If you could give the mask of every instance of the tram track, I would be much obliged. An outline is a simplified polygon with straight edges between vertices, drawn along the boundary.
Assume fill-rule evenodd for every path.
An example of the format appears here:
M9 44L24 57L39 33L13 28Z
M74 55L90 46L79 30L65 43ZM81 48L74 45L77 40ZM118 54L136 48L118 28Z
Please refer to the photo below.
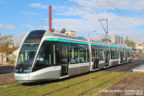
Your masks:
M120 75L118 76L117 76L113 78L102 83L98 85L84 91L77 95L77 96L81 96L88 92L93 90L106 84L111 81L115 80L116 78L122 76ZM141 61L141 62L133 64L134 65L131 65L129 66L138 65L141 63L144 63L144 61ZM120 70L119 68L118 70ZM121 67L121 69L122 69L122 68Z
M10 96L16 93L18 93L22 91L25 91L26 90L23 85L22 87L20 84L16 84L15 86L12 86L8 88L12 90L6 91L8 90L1 90L1 92L6 93L2 96ZM28 88L27 87L27 89L28 89Z
M2 85L0 85L0 88L3 87L14 84L17 84L17 82L13 82L15 83L9 83Z
M83 83L90 80L98 78L105 75L109 74L109 72L107 73L105 73L98 76L96 76L92 78L86 79L86 80L75 83L62 88L49 92L42 95L43 96L49 95L55 92L60 91L64 89L69 88L76 85Z
M95 79L108 74L112 72L104 73L103 74L66 86L65 87L46 93L44 95L41 96L49 95L55 92L60 91L64 89L69 88L71 87L86 82L86 81L92 80L92 79ZM23 91L29 90L38 87L42 85L39 85L39 86L31 86L28 88L24 86L18 85L16 87L18 87L18 88L15 88L16 89L10 90L8 93L8 94L5 95L8 96L9 95L15 94ZM18 86L19 86L19 87Z
M119 76L116 76L111 79L107 80L100 84L91 88L84 91L78 94L77 96L81 96L90 91L102 86L108 83L109 82L114 80L121 76L122 75L117 75Z
M109 75L108 74L113 72L107 72L109 73L104 73L100 75L96 76L93 77L85 80L74 83L69 85L62 88L60 88L56 90L48 92L42 95L43 96L49 95L62 90L69 88L73 86L75 86L79 84L83 83L87 81L95 79L105 75ZM10 95L24 91L39 87L39 86L43 86L42 85L34 86L27 87L23 86L20 85L22 84L18 84L17 87L19 87L15 89L18 89L16 91L12 90L9 92L7 92L9 93L5 95ZM136 61L132 63L132 65L131 64L131 62L128 66L128 67L135 65L139 65L140 63L144 63L144 61L138 62L137 63ZM119 71L123 69L122 67L118 68L119 69L116 68L113 70L118 71ZM97 86L100 86L101 85L101 86L105 84L101 84ZM111 67L112 69L115 67Z
M109 72L109 73L105 73L99 76L98 76L91 78L88 79L80 82L78 82L74 84L72 84L68 86L64 87L60 89L58 89L54 91L46 93L41 96L44 96L49 95L55 92L63 90L67 88L69 88L76 85L86 82L86 81L98 78L104 75L106 75L110 73L112 72ZM117 70L114 71L119 71L124 68L120 68ZM140 61L142 62L138 62L140 63L144 63L144 61ZM134 63L133 65L129 65L132 66L136 64L138 63ZM105 84L101 84L101 86L103 85ZM110 81L109 79L108 81ZM130 64L131 64L131 63L130 62ZM114 65L114 67L115 67L115 66ZM100 86L100 85L99 84L99 86Z
M68 88L76 85L84 82L89 81L89 80L98 78L104 75L106 75L104 72L103 74L96 76L92 78L87 79L83 81L72 84L59 89L46 93L43 95L41 96L49 95L55 92ZM32 86L28 88L24 88L24 86L21 87L19 84L20 88L18 88L11 90L11 92L5 95L8 95L6 96L18 93L24 91L29 90L40 86L42 85L36 86ZM109 74L109 73L110 72L106 73ZM16 90L16 91L15 92L15 90Z
M33 88L36 88L34 87L29 87L31 88L22 89L22 88L16 91L14 91L5 95L6 96L10 96L23 91L29 90Z

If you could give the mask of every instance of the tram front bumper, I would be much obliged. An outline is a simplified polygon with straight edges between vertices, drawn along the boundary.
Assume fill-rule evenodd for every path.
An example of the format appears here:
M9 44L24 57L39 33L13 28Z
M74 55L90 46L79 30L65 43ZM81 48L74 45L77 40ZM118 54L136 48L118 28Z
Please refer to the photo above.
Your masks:
M28 82L29 80L29 75L31 74L27 73L14 73L15 80L19 82Z

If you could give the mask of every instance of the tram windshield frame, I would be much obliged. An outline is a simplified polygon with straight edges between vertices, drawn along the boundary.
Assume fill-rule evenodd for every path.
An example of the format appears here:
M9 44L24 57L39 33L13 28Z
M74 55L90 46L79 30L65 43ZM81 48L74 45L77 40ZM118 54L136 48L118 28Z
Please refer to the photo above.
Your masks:
M32 65L34 61L35 56L37 51L42 38L45 32L44 30L36 30L38 31L33 31L29 33L22 45L19 53L15 69L16 74L17 73L27 73L31 72L32 68Z

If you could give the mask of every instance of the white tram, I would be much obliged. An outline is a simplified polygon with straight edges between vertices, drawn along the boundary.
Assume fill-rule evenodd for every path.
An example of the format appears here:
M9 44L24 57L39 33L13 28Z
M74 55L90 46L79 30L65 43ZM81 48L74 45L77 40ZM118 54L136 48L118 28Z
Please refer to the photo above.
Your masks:
M36 30L27 34L24 40L21 45L19 55L18 54L17 60L14 71L15 71L15 80L19 81L20 82L32 82L46 80L53 80L60 79L72 76L73 75L79 74L91 71L99 70L99 69L108 67L120 64L129 63L127 62L132 62L133 59L132 54L132 48L128 46L124 45L110 44L107 43L90 40L86 38L82 38L69 36L50 32L46 32L45 30Z

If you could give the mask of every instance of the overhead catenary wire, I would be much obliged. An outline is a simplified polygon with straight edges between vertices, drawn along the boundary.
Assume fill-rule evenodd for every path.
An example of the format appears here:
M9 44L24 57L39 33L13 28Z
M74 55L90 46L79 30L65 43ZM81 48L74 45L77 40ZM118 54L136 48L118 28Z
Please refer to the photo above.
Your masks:
M113 3L108 0L106 0L108 4L114 8L116 11L117 9L117 13L118 12L122 15L124 15L123 16L127 14L124 14L119 10L120 9L116 7ZM126 41L128 41L128 38L127 40L128 36L126 36Z

